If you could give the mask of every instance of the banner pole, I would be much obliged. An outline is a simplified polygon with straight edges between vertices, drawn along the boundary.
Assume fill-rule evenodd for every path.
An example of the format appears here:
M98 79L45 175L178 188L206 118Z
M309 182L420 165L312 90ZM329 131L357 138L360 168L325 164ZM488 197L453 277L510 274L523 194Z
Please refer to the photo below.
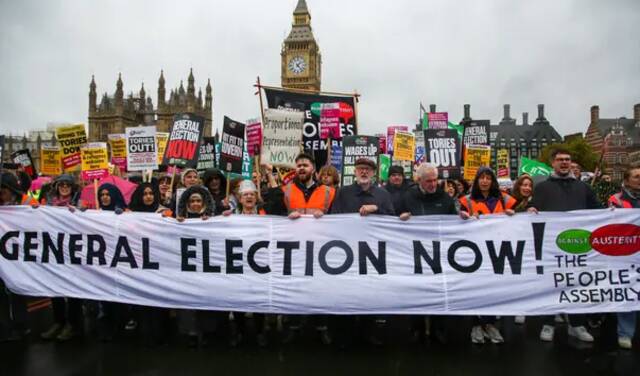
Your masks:
M257 196L259 201L262 201L261 192L261 175L260 160L260 156L258 155L254 155L255 166L256 170L256 180L257 180L256 184L257 192Z
M287 89L280 87L263 85L259 84L259 83L253 86L259 89L268 89L281 91L292 92L296 92L308 94L323 95L328 95L348 97L354 97L359 98L360 95L356 93L345 93L335 92L321 91L319 92L314 90L300 89L293 89L287 88Z
M169 190L169 192L172 196L173 192L173 190L175 178L175 173L176 167L177 166L173 165L173 168L172 172L170 185ZM170 164L169 166L171 166Z
M227 198L229 197L230 189L230 176L228 172L226 174L226 193L225 197Z
M327 160L325 164L327 166L331 165L332 151L332 138L330 134L327 139Z

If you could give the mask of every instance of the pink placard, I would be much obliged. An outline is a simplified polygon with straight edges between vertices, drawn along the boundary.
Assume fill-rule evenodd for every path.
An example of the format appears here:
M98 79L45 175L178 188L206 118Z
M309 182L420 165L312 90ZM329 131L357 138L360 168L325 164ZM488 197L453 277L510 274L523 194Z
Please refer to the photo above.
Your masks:
M435 112L431 113L428 113L428 118L429 128L432 129L448 129L448 113L446 112Z
M251 120L247 121L246 129L247 143L247 150L250 156L252 157L259 154L262 142L262 126L260 121L256 119Z
M339 103L325 103L321 105L320 124L320 139L326 139L330 137L333 139L341 139L340 128L340 123L341 111Z
M393 154L393 146L394 136L397 131L407 132L409 131L409 127L405 125L392 125L387 128L387 136L386 140L387 142L387 146L386 150L388 154Z

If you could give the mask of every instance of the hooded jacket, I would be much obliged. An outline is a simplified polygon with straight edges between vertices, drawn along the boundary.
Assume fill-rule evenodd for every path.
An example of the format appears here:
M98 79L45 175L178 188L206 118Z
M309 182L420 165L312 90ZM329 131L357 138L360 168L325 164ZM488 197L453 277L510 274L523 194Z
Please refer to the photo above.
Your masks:
M100 209L110 211L125 210L127 206L123 196L119 189L115 185L108 183L103 183L98 189L98 202ZM109 193L111 200L110 205L104 207L100 201L100 192L106 189Z
M212 168L213 169L208 169L204 172L202 180L203 180L203 184L211 194L213 201L214 199L216 209L215 212L220 213L224 212L223 201L225 199L226 187L226 182L227 180L223 173L218 169ZM209 190L209 185L214 176L220 178L220 189L219 193L215 194Z
M160 205L160 193L157 184L143 182L136 188L131 197L131 201L129 207L129 209L135 212L155 212L159 209ZM154 196L154 200L152 205L145 205L143 200L144 192L146 188L151 188Z
M214 215L214 202L212 197L208 190L204 186L200 185L195 185L186 189L183 194L182 194L178 203L178 212L176 216L186 218L196 218L205 215L210 217ZM188 202L191 195L196 193L202 195L204 210L198 215L189 215L187 208Z
M391 195L392 202L396 212L396 215L400 215L402 213L399 208L401 207L404 194L412 187L414 187L417 185L412 181L405 178L399 187L397 187L389 183L387 183L384 187Z

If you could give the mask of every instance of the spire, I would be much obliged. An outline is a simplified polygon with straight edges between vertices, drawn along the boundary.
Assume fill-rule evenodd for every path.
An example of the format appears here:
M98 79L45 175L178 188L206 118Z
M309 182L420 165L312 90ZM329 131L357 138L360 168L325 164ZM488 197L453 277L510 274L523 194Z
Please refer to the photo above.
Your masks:
M180 86L178 92L181 95L185 93L184 86L183 87L183 82L182 79L180 82Z
M302 14L309 13L307 5L305 0L299 0L296 7L294 11L294 14Z
M115 94L115 104L116 108L123 105L123 100L124 96L123 89L123 82L121 78L121 74L120 72L118 78L117 82L117 86Z
M193 70L191 67L190 72L190 73L188 77L188 81L187 92L190 99L195 99L195 88L194 81Z
M142 81L142 85L139 93L139 97L144 101L146 97L146 93L144 88L144 84Z
M294 26L310 26L311 17L305 0L299 0L295 9L293 13L294 19Z
M90 85L89 102L89 112L95 112L97 107L97 100L96 85L95 80L93 74Z
M161 73L158 82L158 109L159 109L165 105L165 97L166 93L165 88L165 80L163 74L163 70L161 70Z
M201 88L199 88L198 93L197 104L198 102L198 108L202 108L203 103L203 99L202 92Z
M205 106L205 110L209 111L210 112L212 108L212 89L210 81L210 79L208 79L208 82L206 87Z

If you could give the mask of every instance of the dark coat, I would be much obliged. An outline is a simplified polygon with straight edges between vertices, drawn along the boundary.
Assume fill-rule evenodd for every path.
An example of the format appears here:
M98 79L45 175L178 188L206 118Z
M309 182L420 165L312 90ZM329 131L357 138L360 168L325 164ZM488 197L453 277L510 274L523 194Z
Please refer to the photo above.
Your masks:
M201 185L195 185L186 189L180 198L178 205L178 211L177 216L187 218L195 218L200 217L197 215L189 215L187 210L187 206L189 198L192 194L197 193L201 195L203 199L203 204L205 207L204 211L200 215L200 216L205 215L210 217L213 216L215 208L213 199L211 195L207 189Z
M561 212L568 211L586 209L598 209L603 207L590 186L583 182L572 178L563 178L552 176L535 186L532 199L528 207L535 207L539 211L557 211Z
M417 184L408 179L404 179L402 183L399 187L394 186L388 183L383 187L391 194L392 203L395 209L395 214L400 216L401 212L399 210L404 195L410 187L413 187Z
M434 215L457 214L455 202L445 191L438 187L438 189L433 193L423 193L419 186L415 185L409 188L403 195L398 208L395 210L400 213L408 212L415 216L426 215Z
M379 209L373 214L391 215L395 214L390 194L385 189L372 185L367 191L363 191L359 184L355 183L348 186L342 187L336 195L330 211L331 214L352 213L358 213L362 205L376 205Z

